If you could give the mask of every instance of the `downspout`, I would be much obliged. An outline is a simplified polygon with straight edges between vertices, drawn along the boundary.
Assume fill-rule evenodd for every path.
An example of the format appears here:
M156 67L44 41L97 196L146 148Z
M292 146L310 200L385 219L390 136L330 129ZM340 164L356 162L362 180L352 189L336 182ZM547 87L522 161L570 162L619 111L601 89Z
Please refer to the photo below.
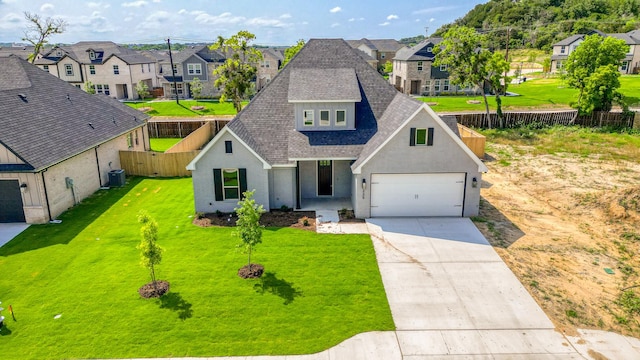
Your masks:
M52 221L50 206L49 201L47 188L44 173L48 170L46 169L41 172L45 198L47 209L49 221Z
M296 178L296 209L301 209L300 196L300 182L299 165L299 161L296 161L296 170L295 174Z
M148 132L148 122L147 125L143 125L143 127L141 127L142 138L143 142L143 147L145 151L150 150L148 149L147 148L147 144L145 138L145 128L146 128Z
M97 149L100 146L96 146L94 149L95 152L96 162L98 173L99 183L100 187L104 187L103 186L101 178L101 172L99 162L98 152Z

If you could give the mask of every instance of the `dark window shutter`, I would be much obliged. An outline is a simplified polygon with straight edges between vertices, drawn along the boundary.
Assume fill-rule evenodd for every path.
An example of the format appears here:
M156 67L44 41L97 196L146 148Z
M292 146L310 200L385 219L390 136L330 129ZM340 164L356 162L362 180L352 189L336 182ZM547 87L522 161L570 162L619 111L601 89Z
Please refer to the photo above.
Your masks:
M225 141L225 153L232 153L232 141Z
M223 201L223 191L222 174L222 170L220 169L213 169L214 179L214 181L215 201Z
M427 141L427 146L433 146L433 142L434 128L428 128Z
M415 138L416 128L411 128L410 131L410 146L415 146Z
M247 191L247 182L246 169L244 168L240 168L239 171L239 183L241 198L244 198L243 194Z

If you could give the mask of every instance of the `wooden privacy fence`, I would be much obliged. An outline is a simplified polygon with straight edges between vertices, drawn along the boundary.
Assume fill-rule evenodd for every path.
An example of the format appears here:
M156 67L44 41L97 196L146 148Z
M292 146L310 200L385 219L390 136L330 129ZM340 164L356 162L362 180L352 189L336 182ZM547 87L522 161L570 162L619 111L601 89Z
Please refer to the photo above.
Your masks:
M154 177L164 177L191 176L191 172L185 168L195 157L200 151L194 151L171 153L148 152L136 151L120 151L120 159L121 165L124 170L126 175L132 175Z
M578 125L588 127L603 127L632 128L634 123L634 114L621 113L617 112L595 112L590 115L578 115L577 111L573 110L566 111L551 111L529 112L507 112L503 113L503 121L501 126L495 113L490 114L493 129L494 128L515 128L523 126L531 126ZM468 127L483 128L488 128L486 113L461 113L457 114L453 114L456 118L458 123Z
M186 137L176 144L165 151L165 153L175 153L199 150L207 143L211 140L214 134L212 130L213 125L211 122L207 122L196 130L191 133Z
M184 120L175 119L171 120L152 120L148 122L149 132L149 136L152 138L183 138L195 131L203 125L207 123L211 123L211 129L214 135L221 130L231 119L215 119L191 120Z
M485 153L486 137L461 124L458 124L458 129L462 141L475 155L481 159L483 158Z

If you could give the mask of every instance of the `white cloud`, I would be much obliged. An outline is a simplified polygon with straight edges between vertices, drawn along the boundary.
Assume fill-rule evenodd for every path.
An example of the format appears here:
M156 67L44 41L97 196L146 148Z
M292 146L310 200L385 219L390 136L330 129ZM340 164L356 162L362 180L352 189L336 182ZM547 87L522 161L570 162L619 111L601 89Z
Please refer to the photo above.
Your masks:
M342 8L338 6L335 7L329 10L332 13L337 13L343 10L342 9Z
M283 14L280 17L280 19L288 19L292 17L291 14L287 13Z
M154 0L151 2L156 3L160 3L163 1L161 0Z
M23 17L17 14L13 13L10 13L0 18L0 29L7 29L14 30L16 26L17 26L22 22L23 18Z
M194 20L198 23L203 24L215 25L230 24L236 24L246 20L246 18L241 16L234 16L229 12L225 12L219 15L211 15L207 13L200 11L192 12L192 14L196 15Z
M304 21L300 23L302 24L300 25L306 25L310 24L306 21Z
M361 18L351 18L347 21L352 22L359 21L363 21L366 19L363 17L359 17Z
M178 11L178 14L183 15L188 13L186 9L182 9Z
M338 27L341 25L338 23L332 23L330 27L333 28Z
M116 31L116 27L110 23L106 17L102 16L99 11L95 11L89 16L82 16L74 18L74 20L71 26L78 29L76 31L80 32L89 33L103 33L112 32Z
M266 27L281 28L286 27L289 25L277 19L271 19L263 18L257 17L259 18L253 18L249 20L245 23L253 26L262 27Z
M387 21L386 22L380 23L379 26L387 26L391 23Z
M426 14L431 14L440 12L444 12L454 10L458 8L458 6L439 6L441 7L436 7L424 9L417 10L412 12L413 15Z
M99 8L101 7L105 9L109 8L111 5L107 3L106 4L102 2L88 2L87 5L90 8Z
M398 15L392 14L388 16L387 15L387 20L392 20L400 18L397 16Z
M143 0L137 0L139 1L135 1L127 3L122 3L121 6L126 7L142 7L148 4L148 2Z
M351 18L347 21L352 22L356 21L355 20L355 18Z
M430 17L429 22L433 22L437 19L434 18L431 18Z
M44 3L40 8L40 10L41 12L45 12L50 11L54 9L54 5L50 3Z

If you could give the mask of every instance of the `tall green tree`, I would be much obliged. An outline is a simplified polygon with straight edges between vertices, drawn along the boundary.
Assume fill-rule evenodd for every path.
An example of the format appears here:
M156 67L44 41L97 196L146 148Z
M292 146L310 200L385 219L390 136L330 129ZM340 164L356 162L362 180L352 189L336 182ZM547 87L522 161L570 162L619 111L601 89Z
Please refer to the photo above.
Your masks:
M282 68L300 51L305 44L305 41L301 38L295 45L284 50L284 59L280 67L281 68Z
M618 70L629 48L623 40L610 37L605 37L595 34L586 37L578 47L570 53L564 67L565 72L564 76L569 86L579 90L578 100L574 106L582 113L589 114L593 111L609 111L614 102L622 103L623 97L617 90L620 86L619 78L620 74Z
M500 123L500 127L503 127L503 118L501 94L505 94L511 78L505 75L510 69L510 64L501 53L494 52L488 60L485 70L486 70L486 81L495 97L496 103L496 112L498 120Z
M258 64L262 59L262 52L251 46L251 42L255 39L255 35L247 31L243 30L228 38L219 36L217 42L209 48L216 50L221 50L227 57L224 63L212 72L217 77L214 83L215 86L224 88L219 102L222 102L231 99L237 112L240 112L242 108L242 102L249 94L253 88L252 83L257 71L255 64Z
M152 282L156 287L156 281L155 266L161 263L163 250L157 243L158 231L158 225L155 219L150 216L147 211L141 210L137 216L138 222L142 225L140 229L141 239L142 237L140 244L136 247L140 250L141 260L141 265L149 270Z
M485 90L486 83L497 96L499 108L498 115L502 115L501 104L499 94L505 90L508 79L503 75L509 68L509 63L503 58L499 59L500 54L496 55L487 49L486 36L478 33L472 28L461 26L453 26L443 35L443 41L434 48L435 57L434 66L446 65L450 82L453 86L470 87L478 87L481 91L485 105L488 127L491 128L491 121L488 102Z
M238 216L236 223L236 235L241 239L241 243L237 246L244 249L244 250L248 255L248 266L251 271L251 256L255 246L262 242L262 227L259 222L262 215L265 211L262 205L257 205L253 197L255 190L250 191L245 191L243 194L243 199L238 202L238 206L235 210Z
M24 33L23 41L27 41L34 46L34 50L28 57L28 61L33 63L43 47L48 43L48 39L51 35L63 33L65 31L67 24L64 20L55 18L48 17L44 19L39 15L28 12L24 12L24 16L28 23L27 28Z

